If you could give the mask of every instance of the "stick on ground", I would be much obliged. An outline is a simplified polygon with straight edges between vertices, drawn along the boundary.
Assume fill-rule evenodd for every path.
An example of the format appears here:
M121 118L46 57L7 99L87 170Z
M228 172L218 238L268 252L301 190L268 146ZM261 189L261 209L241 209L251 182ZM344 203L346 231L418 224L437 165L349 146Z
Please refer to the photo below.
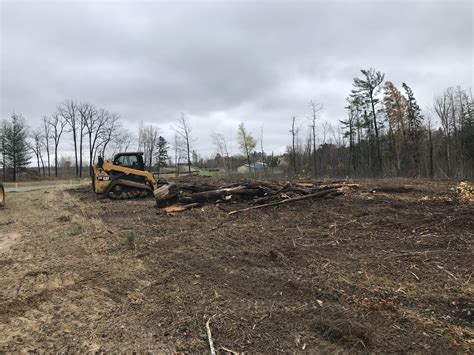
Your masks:
M163 208L166 213L180 212L188 210L193 208L202 207L202 204L200 203L190 203L192 204L182 205L174 205Z
M206 329L209 343L211 355L216 355L216 352L214 346L211 332L210 325L209 326L210 321L215 315L213 316L207 320L206 325Z
M294 198L281 201L273 202L256 206L254 206L242 209L229 212L228 215L232 215L238 213L256 209L283 204L290 203L307 199L324 197L326 196L340 191L336 189L329 189L323 191Z

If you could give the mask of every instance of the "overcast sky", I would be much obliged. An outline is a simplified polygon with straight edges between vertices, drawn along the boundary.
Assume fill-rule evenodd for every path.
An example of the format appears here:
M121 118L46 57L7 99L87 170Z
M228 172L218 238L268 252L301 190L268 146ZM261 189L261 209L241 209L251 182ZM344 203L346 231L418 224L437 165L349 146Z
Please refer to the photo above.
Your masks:
M256 138L264 126L264 143L267 151L281 152L290 139L288 131L292 115L296 115L302 124L309 113L308 102L312 99L325 105L320 118L335 123L345 118L345 100L360 69L373 67L386 73L386 78L401 87L402 80L411 86L422 107L429 107L433 97L449 86L460 85L468 89L473 85L473 1L436 1L258 1L189 1L185 2L133 1L1 1L1 118L8 118L12 112L22 113L31 127L37 125L42 116L51 113L59 102L67 98L87 101L120 114L124 126L136 131L140 121L158 125L170 141L172 123L184 112L189 117L197 150L206 155L213 152L210 136L211 132L220 132L235 139L237 124L243 121ZM69 150L71 145L64 143L63 150Z

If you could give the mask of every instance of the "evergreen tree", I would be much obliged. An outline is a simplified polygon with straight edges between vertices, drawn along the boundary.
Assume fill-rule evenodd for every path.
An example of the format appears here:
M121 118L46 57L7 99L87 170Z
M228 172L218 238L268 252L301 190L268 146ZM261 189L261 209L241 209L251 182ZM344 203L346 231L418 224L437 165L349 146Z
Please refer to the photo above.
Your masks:
M471 95L470 99L465 93L464 98L466 102L466 109L464 113L462 121L463 133L462 137L463 141L464 149L469 163L471 167L474 167L474 101Z
M412 138L420 131L423 121L423 116L420 108L415 99L412 89L405 83L402 84L407 96L406 114L406 118L409 126L409 133Z
M158 137L158 138L156 150L156 155L155 155L158 172L159 173L161 168L166 166L167 165L167 161L169 158L168 153L169 145L165 138L161 136Z
M5 120L2 120L0 128L0 164L2 168L2 180L5 181L6 179L7 162L6 145L6 134L8 129L9 123L9 122Z
M27 130L22 115L12 114L11 119L11 124L7 128L5 134L5 142L6 148L5 152L7 165L13 169L13 180L16 181L21 171L27 168L31 160L30 150L27 141Z
M345 138L349 138L349 154L350 156L349 160L350 170L355 172L356 168L356 159L355 152L354 148L355 144L356 129L357 109L356 105L351 101L350 97L346 98L349 104L345 107L348 111L348 120L340 120L343 130L344 128L343 135Z
M378 160L377 168L381 173L382 169L382 154L379 129L376 106L378 105L379 101L377 97L381 89L381 84L383 83L385 74L372 68L368 70L360 70L364 78L354 78L353 87L354 85L351 95L354 98L358 97L362 101L369 107L371 116L371 126L373 127L375 134L375 142L377 154L377 162Z
M412 90L406 83L401 83L404 89L407 96L407 101L405 113L406 120L408 124L409 138L409 148L411 152L411 161L413 172L420 175L420 144L422 137L422 132L423 116L421 112L421 109L417 103Z

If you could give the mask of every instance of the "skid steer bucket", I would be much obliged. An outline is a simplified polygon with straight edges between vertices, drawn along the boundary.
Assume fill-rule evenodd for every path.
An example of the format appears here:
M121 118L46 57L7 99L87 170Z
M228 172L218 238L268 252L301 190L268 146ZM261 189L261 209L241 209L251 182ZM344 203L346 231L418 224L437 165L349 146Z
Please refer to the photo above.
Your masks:
M0 184L0 208L3 207L4 207L5 203L5 191L3 185L4 184Z

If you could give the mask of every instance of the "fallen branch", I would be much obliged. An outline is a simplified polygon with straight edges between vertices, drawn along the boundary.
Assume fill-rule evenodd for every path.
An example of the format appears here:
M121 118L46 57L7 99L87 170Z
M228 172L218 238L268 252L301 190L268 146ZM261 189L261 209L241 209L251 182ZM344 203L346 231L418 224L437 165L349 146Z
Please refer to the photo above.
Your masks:
M453 278L453 279L457 280L457 277L453 274L441 266L439 265L437 265L437 268L443 271Z
M209 345L210 349L211 355L216 355L216 352L214 346L211 332L210 325L209 326L210 321L215 315L213 316L207 320L206 324L206 328Z
M236 354L236 355L240 353L237 352L232 350L225 347L220 347L220 349L232 354Z
M200 203L190 203L192 204L182 205L174 205L167 207L166 206L163 210L167 213L180 212L188 210L194 208L200 207L203 205Z
M242 209L229 212L228 215L232 215L238 213L247 211L257 209L283 204L290 203L307 199L318 198L333 194L337 192L341 192L336 189L327 189L329 190L320 191L316 193L301 196L281 201L273 202L256 206L254 206Z
M416 274L410 271L410 272L419 282L420 279Z

